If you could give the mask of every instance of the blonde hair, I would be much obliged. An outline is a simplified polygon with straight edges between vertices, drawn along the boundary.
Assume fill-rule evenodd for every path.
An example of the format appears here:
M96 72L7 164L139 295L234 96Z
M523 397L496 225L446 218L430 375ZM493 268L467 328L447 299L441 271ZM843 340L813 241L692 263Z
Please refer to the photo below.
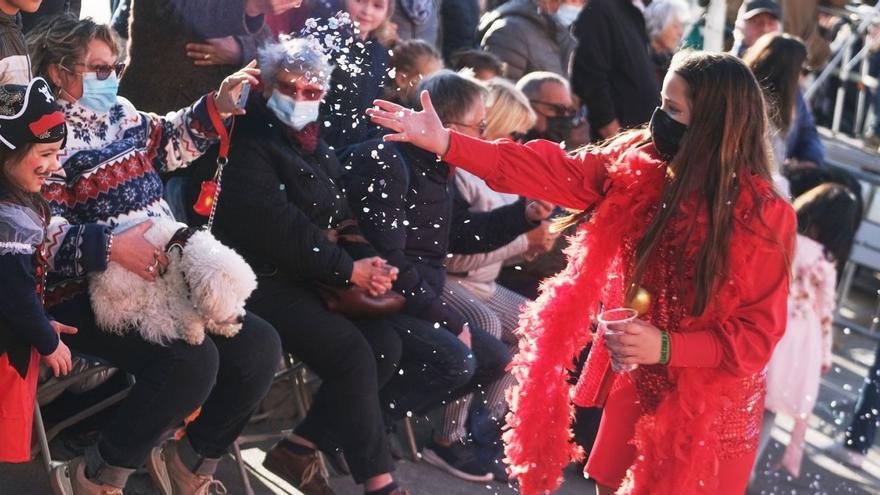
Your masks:
M536 121L536 115L524 93L507 80L500 78L493 78L485 83L488 90L487 109L487 127L484 135L485 139L491 140L506 137L516 132L524 133L533 127Z

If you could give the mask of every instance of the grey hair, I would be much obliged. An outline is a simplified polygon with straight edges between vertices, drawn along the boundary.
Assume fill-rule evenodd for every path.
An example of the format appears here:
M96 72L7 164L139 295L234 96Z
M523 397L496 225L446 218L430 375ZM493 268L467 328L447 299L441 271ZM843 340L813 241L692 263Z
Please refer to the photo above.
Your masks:
M258 51L257 57L262 80L268 85L272 85L278 73L283 70L304 76L313 84L328 89L332 72L334 68L329 57L322 49L320 44L311 38L295 38L281 34L278 41L271 42L261 47Z
M646 29L650 38L654 40L668 26L672 19L676 19L684 25L691 21L691 9L687 2L683 0L655 0L645 8L644 14L646 25Z
M470 106L478 98L485 102L488 95L487 89L478 81L466 74L457 73L448 69L444 69L422 80L418 86L416 94L420 95L423 91L427 90L430 96L434 107L441 121L446 124L459 120L470 110ZM420 100L417 96L415 104L418 110L422 110Z
M516 88L523 92L527 97L532 98L539 92L544 84L551 82L560 84L567 89L571 89L568 80L564 77L556 73L545 71L535 71L525 75L517 81Z

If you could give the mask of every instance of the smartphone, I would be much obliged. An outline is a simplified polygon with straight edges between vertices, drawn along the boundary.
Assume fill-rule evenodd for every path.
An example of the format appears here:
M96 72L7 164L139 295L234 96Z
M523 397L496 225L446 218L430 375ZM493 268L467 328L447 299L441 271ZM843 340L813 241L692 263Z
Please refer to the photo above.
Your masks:
M241 92L238 99L236 103L236 109L243 109L245 108L250 91L251 86L249 82L243 82Z

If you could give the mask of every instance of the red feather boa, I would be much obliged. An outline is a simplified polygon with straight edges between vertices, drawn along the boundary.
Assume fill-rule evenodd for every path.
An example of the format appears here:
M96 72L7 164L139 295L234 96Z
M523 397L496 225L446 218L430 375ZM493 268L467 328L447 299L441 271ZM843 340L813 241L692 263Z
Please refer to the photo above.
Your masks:
M667 167L652 155L654 149L650 145L609 156L607 192L589 219L580 226L567 249L568 265L561 273L543 283L541 295L521 314L519 350L511 366L518 383L508 391L510 407L505 435L507 461L524 495L552 492L562 483L562 468L582 456L581 449L572 442L573 391L567 380L577 355L591 339L590 327L600 302L621 304L623 275L634 260L624 258L624 241L641 239L662 196ZM719 437L712 426L723 406L723 390L735 385L736 378L720 370L669 368L670 381L675 385L652 414L644 414L636 426L637 458L619 492L635 494L711 493L718 468ZM773 194L768 184L761 179L745 178L735 214L730 266L743 266L757 244L740 222L755 208L756 195L768 200ZM702 316L683 320L680 328L705 328L712 323L725 320L737 306L740 281L733 270ZM601 372L608 364L607 352L594 352L583 374ZM694 205L682 205L680 216L694 218ZM699 246L699 234L688 244L687 253L695 253ZM697 230L705 228L705 219L697 220ZM578 398L590 397L578 389Z

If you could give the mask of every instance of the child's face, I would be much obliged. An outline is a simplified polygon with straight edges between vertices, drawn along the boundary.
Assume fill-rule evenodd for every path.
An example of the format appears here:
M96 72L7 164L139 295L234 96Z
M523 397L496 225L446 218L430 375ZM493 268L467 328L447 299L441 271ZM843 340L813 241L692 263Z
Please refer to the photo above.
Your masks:
M352 20L356 22L362 38L365 39L383 23L388 17L389 0L345 0L344 5L346 10L351 16Z
M29 13L33 13L38 10L43 0L0 0L0 10L1 10L7 13L15 14L20 10Z
M10 181L22 190L32 193L38 193L50 175L60 170L61 166L58 157L62 142L58 141L54 143L42 143L34 144L29 151L19 162L8 165L6 173Z

